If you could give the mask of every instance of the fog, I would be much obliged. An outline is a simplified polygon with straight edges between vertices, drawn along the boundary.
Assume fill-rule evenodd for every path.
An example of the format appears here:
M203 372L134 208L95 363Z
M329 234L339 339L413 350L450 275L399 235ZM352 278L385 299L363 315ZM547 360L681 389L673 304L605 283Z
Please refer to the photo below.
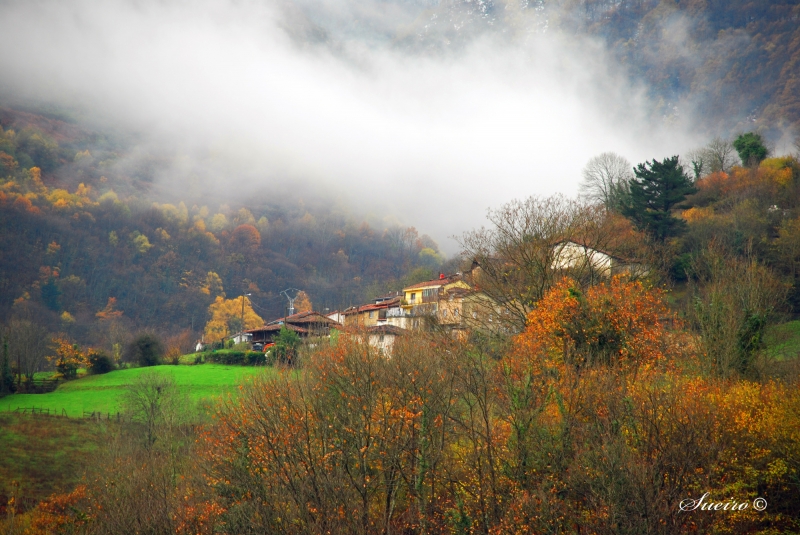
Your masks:
M212 207L221 194L252 198L254 190L278 200L291 196L345 199L359 213L396 220L432 235L447 253L457 252L457 244L449 237L483 224L486 210L515 198L556 193L576 194L583 166L591 157L605 151L616 151L634 163L679 153L703 141L691 136L692 126L687 116L667 121L655 115L646 90L610 59L601 42L556 32L536 10L482 12L483 3L406 1L285 2L113 0L103 2L75 1L4 2L0 7L0 67L3 95L78 108L88 122L138 134L139 153L167 148L179 157L158 172L158 185L166 192L201 192Z

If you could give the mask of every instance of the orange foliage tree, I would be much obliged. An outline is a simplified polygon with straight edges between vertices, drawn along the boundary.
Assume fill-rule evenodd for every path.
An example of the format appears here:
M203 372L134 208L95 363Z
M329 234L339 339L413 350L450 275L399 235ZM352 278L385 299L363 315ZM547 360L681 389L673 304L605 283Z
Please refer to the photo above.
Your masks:
M235 228L231 235L230 242L234 249L244 252L256 250L261 245L261 236L258 230L253 225L247 224L242 224Z
M79 345L73 342L64 336L57 336L53 338L56 349L56 355L48 358L53 364L58 372L65 378L74 378L77 374L78 369L87 365L87 355L81 349Z
M574 281L565 278L554 286L537 304L528 317L528 327L516 340L517 351L530 355L538 355L556 363L561 363L580 368L589 368L599 365L624 366L637 366L641 364L653 364L664 359L669 346L665 321L672 321L672 316L666 304L663 290L648 288L642 281L631 281L621 277L614 277L607 283L594 286L582 292Z
M29 528L24 532L28 535L48 535L66 533L79 533L92 532L88 529L94 516L87 495L87 489L85 485L79 485L75 490L66 494L55 495L39 503L30 516L31 520Z

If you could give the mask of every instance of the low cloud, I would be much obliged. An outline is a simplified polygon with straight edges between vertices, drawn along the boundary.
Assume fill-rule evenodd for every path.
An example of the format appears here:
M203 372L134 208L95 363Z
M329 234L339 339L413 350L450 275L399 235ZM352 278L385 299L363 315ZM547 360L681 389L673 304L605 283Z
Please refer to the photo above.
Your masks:
M168 191L202 191L212 200L221 193L257 191L293 192L301 196L336 195L364 211L391 216L432 235L451 254L458 246L447 237L483 224L486 208L534 194L576 193L582 167L590 157L610 149L635 162L672 155L697 144L689 124L655 120L645 87L637 86L596 41L551 31L530 11L512 31L475 31L456 45L441 47L452 40L445 7L426 2L278 3L131 0L75 1L8 2L0 5L0 67L8 93L83 109L95 121L141 135L144 148L168 148L183 156L159 174L160 185ZM441 39L429 34L432 19Z

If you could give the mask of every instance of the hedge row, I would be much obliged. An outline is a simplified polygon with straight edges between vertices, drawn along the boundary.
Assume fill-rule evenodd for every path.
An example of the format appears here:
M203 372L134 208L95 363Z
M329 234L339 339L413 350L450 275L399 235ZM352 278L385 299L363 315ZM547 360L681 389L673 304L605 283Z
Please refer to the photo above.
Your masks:
M274 356L255 351L227 350L216 350L214 351L209 351L196 354L196 361L214 363L236 365L263 366L263 365L272 366L275 361Z

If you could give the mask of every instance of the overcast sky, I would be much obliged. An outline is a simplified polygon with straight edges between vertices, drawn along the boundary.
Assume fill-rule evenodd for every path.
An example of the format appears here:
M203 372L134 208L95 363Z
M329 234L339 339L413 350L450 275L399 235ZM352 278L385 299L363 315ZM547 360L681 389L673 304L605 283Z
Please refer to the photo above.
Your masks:
M448 11L429 1L251 2L243 1L55 0L0 3L0 67L5 89L32 98L80 107L105 124L144 134L144 146L173 148L189 160L202 153L204 159L164 169L159 178L165 187L207 191L212 209L216 192L268 190L275 184L297 184L307 196L336 193L360 208L388 214L433 236L447 253L457 252L451 236L483 224L486 210L515 198L556 193L576 194L583 166L593 155L612 150L635 162L678 154L703 141L691 137L688 118L678 122L654 121L644 87L633 85L623 68L611 62L600 43L554 31L532 11L516 15L516 27L507 20L490 21L502 31L476 31L448 47L448 38L465 19L448 19Z

